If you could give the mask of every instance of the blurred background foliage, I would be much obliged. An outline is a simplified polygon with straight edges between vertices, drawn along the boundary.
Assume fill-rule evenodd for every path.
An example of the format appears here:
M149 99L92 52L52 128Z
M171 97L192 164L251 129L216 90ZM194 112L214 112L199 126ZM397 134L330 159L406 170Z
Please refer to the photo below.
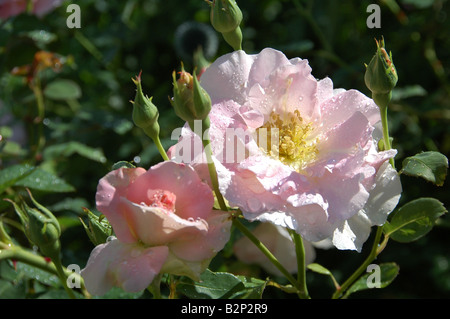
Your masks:
M171 132L184 124L172 112L169 100L172 90L171 75L173 70L179 70L182 60L187 70L193 69L192 51L200 43L210 61L232 50L219 35L210 29L208 4L201 0L129 0L124 1L82 0L75 1L81 8L81 29L71 29L66 26L68 0L42 18L24 14L0 22L0 168L5 169L15 164L33 164L65 181L72 188L38 188L32 191L36 199L50 209L58 218L62 227L63 265L76 264L83 268L93 247L78 219L84 217L83 206L95 211L95 192L98 180L106 174L115 162L126 160L146 168L162 160L153 144L132 122L130 100L134 98L135 86L130 79L142 71L143 90L160 109L161 140L166 148L175 143L171 138ZM450 85L448 76L450 67L450 19L449 0L320 1L306 0L242 0L237 2L243 12L243 49L248 53L256 53L266 47L282 50L289 58L298 57L308 59L316 78L330 77L336 87L359 90L369 95L363 80L364 64L369 62L376 49L374 38L384 36L387 50L391 52L400 78L389 110L391 135L394 139L393 146L399 150L396 159L398 167L404 158L422 151L435 150L448 155L450 151ZM411 244L399 244L391 241L376 262L396 262L400 267L400 274L388 288L362 292L351 297L396 298L450 298L450 223L448 216L442 218L430 234ZM58 285L41 273L22 265L14 272L10 262L0 261L0 284L6 285L0 292L3 296L17 298L43 296L58 297L52 291ZM361 263L370 246L371 237L361 253L331 250L317 250L317 262L332 270L337 280L344 280ZM57 64L38 72L46 109L38 111L33 90L26 83L26 77L12 74L14 68L32 63L35 53L42 50L53 53ZM430 196L439 199L448 209L450 195L448 182L440 188L419 179L402 176L404 191L401 203L420 197ZM257 267L239 264L226 248L211 264L211 269L250 274L261 279L268 275ZM0 200L0 212L7 230L16 241L25 246L30 245L13 224L18 219L9 203ZM333 292L331 279L317 274L308 273L310 296L328 298ZM370 29L366 26L367 6L374 3L381 7L381 29ZM15 199L25 191L22 185L7 190L0 196ZM269 286L263 297L291 297ZM39 124L43 134L39 142Z

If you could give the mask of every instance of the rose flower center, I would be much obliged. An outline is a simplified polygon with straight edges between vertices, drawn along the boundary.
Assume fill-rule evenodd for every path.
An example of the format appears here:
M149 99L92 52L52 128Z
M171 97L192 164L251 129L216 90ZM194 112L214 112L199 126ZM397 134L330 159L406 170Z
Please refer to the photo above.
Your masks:
M264 125L258 128L258 145L270 156L279 160L284 164L289 166L299 172L305 168L317 158L318 150L316 146L316 140L309 137L312 128L310 123L304 123L299 111L285 113L281 116L273 111Z
M175 211L175 209L176 195L168 191L164 190L156 190L148 194L148 202L143 204L147 205L145 206L163 208L164 210Z

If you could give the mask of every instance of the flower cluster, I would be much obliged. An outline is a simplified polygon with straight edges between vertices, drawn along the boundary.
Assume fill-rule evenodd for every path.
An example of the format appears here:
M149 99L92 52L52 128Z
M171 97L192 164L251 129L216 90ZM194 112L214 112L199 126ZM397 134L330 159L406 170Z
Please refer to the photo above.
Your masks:
M339 249L350 249L360 251L373 225L382 225L398 202L402 189L397 173L387 161L397 153L392 149L380 151L377 146L381 136L379 109L372 99L355 90L334 89L331 79L315 80L307 61L298 58L289 60L282 52L266 48L258 54L250 55L240 50L221 57L209 66L200 79L202 94L207 93L208 111L201 116L187 117L177 143L168 152L167 160L149 169L137 168L121 168L113 171L100 180L96 200L97 208L108 219L116 235L94 249L82 274L88 290L95 294L103 294L113 286L119 286L128 292L145 289L159 273L182 275L197 280L216 253L224 247L230 237L231 220L237 211L247 220L262 222L253 232L292 273L298 271L294 245L289 232L299 234L305 240L306 264L315 258L311 243L326 240ZM236 257L246 262L259 263L269 272L279 274L279 270L264 262L264 255L249 246L248 239L241 239L234 247ZM178 114L194 114L199 106L192 97L185 101L180 93L180 81L193 78L183 70L178 81L174 78L174 107ZM218 198L224 197L229 206L214 210L214 190ZM181 86L185 96L194 96L199 87L192 86ZM209 124L196 132L196 125ZM210 176L212 166L217 174ZM192 106L184 109L187 100ZM209 143L204 143L205 134Z

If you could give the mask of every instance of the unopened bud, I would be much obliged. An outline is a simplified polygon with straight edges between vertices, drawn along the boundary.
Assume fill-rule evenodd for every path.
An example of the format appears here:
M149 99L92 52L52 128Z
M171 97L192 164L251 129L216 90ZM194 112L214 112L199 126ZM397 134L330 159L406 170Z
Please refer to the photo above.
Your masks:
M175 72L173 72L173 84L174 86L173 91L174 95L171 102L177 115L182 119L190 124L195 120L202 120L206 119L211 109L211 100L208 94L201 86L197 78L196 72L192 75L184 70L183 66L178 81L176 78Z
M366 65L366 70L364 78L366 85L372 93L372 97L378 106L382 107L386 107L391 98L391 91L396 86L398 79L397 71L393 63L391 52L389 56L384 47L384 38L379 41L376 41L377 46L377 50L369 65Z
M211 23L215 30L221 33L229 32L237 28L240 24L243 18L242 13L235 0L214 0L211 4L211 10L210 15Z
M228 44L232 46L234 50L240 50L242 42L242 33L240 27L243 17L242 13L240 9L235 0L215 0L210 3L211 9L210 15L211 23L215 30L221 33Z
M152 102L152 98L149 98L143 94L141 82L141 73L133 81L137 87L135 99L136 100L132 101L133 107L132 118L135 125L143 130L149 137L153 138L159 135L160 128L158 122L159 112L156 106Z
M20 207L16 202L10 201L14 206L15 210L22 222L25 234L30 242L35 245L38 246L42 254L53 259L59 259L60 250L61 248L59 239L61 234L61 231L59 223L54 215L46 208L37 202L33 197L30 191L28 191L31 200L36 207L30 207L24 201Z

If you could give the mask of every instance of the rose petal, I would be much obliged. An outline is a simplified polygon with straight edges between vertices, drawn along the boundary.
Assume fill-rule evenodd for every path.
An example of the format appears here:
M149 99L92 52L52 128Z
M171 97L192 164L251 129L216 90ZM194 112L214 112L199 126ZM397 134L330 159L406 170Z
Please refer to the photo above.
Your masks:
M146 172L135 179L128 189L127 198L132 202L136 203L147 202L148 198L148 191L158 189L169 191L176 196L175 213L180 217L185 219L192 218L206 218L210 213L214 203L214 199L212 191L208 185L202 182L196 173L190 166L169 161L158 164L152 167Z
M167 259L161 270L162 273L167 273L179 276L186 276L190 278L195 281L200 281L200 276L206 269L210 263L210 259L198 261L191 262L186 260L181 259L173 254L169 252L168 258Z
M106 243L96 246L92 252L85 268L80 272L85 282L86 288L92 295L103 295L115 286L119 287L128 292L138 292L146 288L150 285L154 278L160 271L168 256L168 248L164 246L145 248L135 244L123 244L118 239L114 239Z
M379 109L372 99L369 98L358 91L354 90L345 91L344 90L325 101L320 106L320 112L321 116L320 123L324 130L332 129L334 126L344 122L352 116L356 112L362 113L368 120L371 126L380 121Z
M165 210L159 207L150 207L134 203L126 199L123 199L120 208L124 216L123 222L126 222L133 237L148 245L164 245L179 240L202 234L206 234L208 227L207 222L203 219L198 218L194 220L193 218L185 219L180 217L174 213ZM122 241L127 243L126 238L122 240L122 233L115 230L117 225L113 224L112 225L117 237Z
M366 241L370 234L371 226L384 224L389 214L397 205L401 195L402 189L399 176L396 170L392 168L389 162L385 162L377 173L375 189L370 192L370 195L364 208L334 231L333 240L333 244L339 249L348 249L361 251L363 243Z
M334 232L332 241L336 248L343 250L356 250L360 253L363 243L368 239L370 232L371 226L370 222L366 216L360 212L342 223Z
M230 237L231 222L229 212L213 211L206 221L208 226L207 233L199 232L196 233L191 236L183 236L182 240L175 241L169 245L171 252L177 257L187 261L194 262L212 258L221 250L224 248Z
M96 205L98 210L103 214L104 214L113 227L116 234L120 234L120 239L128 243L136 241L138 240L127 222L126 212L120 209L119 208L122 198L126 198L128 192L128 188L134 181L137 177L147 172L142 168L120 168L109 173L99 181L96 196Z
M390 212L392 212L397 205L401 196L402 191L402 187L399 176L396 170L392 168L389 162L385 162L380 168L376 176L376 184L375 189L371 190L369 198L363 210L364 214L367 215L373 225L377 225L379 226L384 224Z
M245 54L245 51L236 51L234 52L217 58L215 62L209 66L203 74L200 81L202 86L212 97L212 103L216 103L222 100L233 100L242 104L245 100L245 90L249 72L255 58L255 56Z

